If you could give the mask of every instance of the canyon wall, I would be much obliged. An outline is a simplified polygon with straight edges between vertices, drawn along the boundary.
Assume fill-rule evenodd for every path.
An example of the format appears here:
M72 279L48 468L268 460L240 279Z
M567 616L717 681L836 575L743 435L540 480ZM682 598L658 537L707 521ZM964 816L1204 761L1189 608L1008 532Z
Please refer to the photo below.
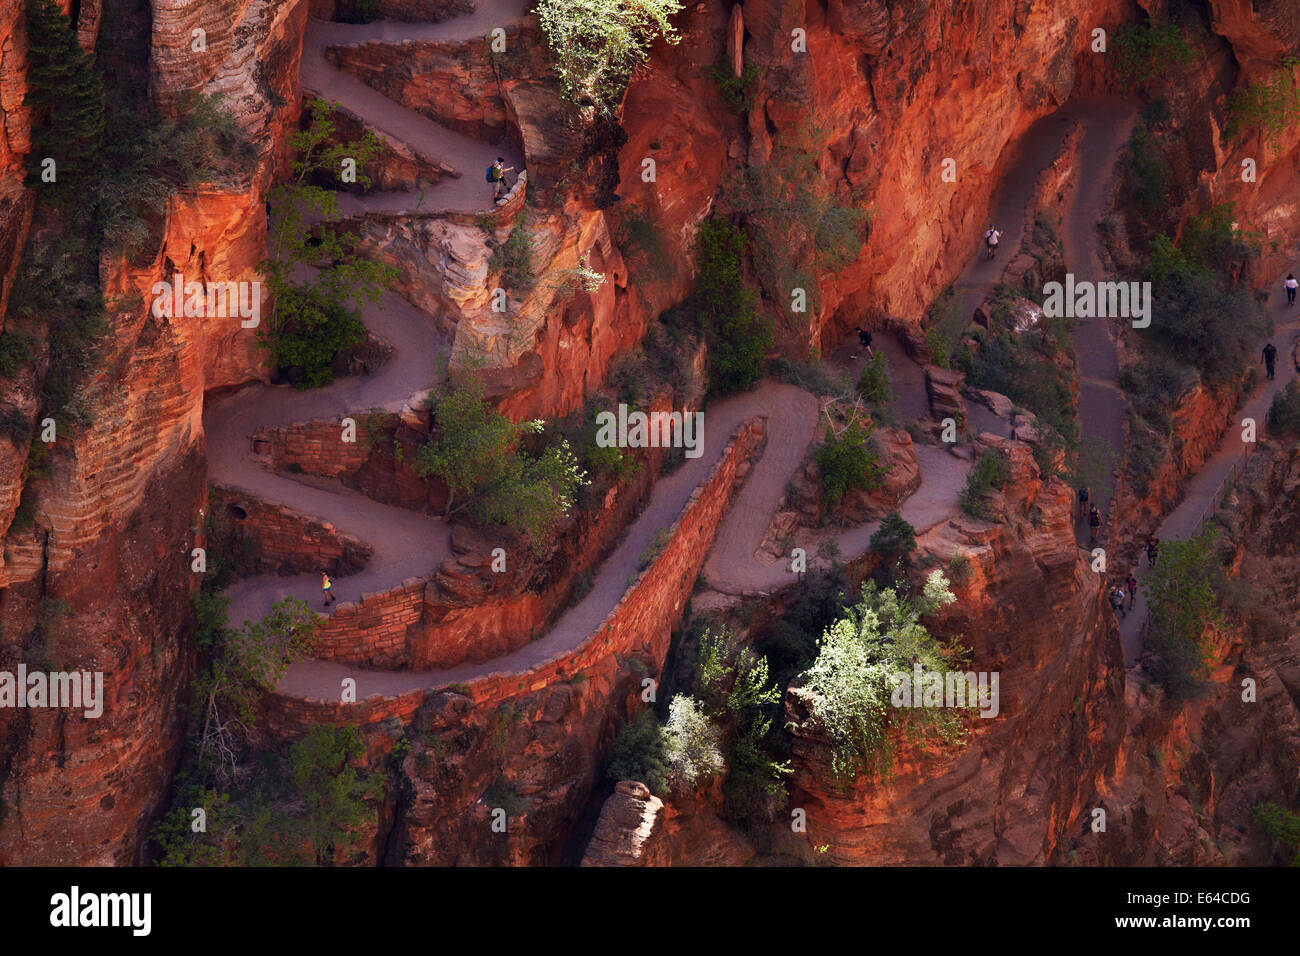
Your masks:
M155 4L151 21L146 10L115 6L116 27L153 35L151 96L166 110L187 90L226 94L223 104L258 147L258 165L249 182L174 194L141 252L129 261L108 256L100 264L101 286L114 308L96 373L76 397L92 414L51 446L50 475L38 481L39 509L31 528L7 528L0 609L4 616L3 666L42 662L56 668L104 672L105 710L98 720L60 711L4 711L0 716L0 862L17 863L39 845L45 862L67 864L137 863L152 815L166 796L184 730L188 679L194 664L191 594L198 580L189 567L207 493L201 419L204 390L260 377L261 364L252 333L233 320L153 316L153 284L181 271L188 281L250 281L265 248L265 216L260 201L297 110L298 61L305 3ZM206 30L207 52L191 51L190 29Z

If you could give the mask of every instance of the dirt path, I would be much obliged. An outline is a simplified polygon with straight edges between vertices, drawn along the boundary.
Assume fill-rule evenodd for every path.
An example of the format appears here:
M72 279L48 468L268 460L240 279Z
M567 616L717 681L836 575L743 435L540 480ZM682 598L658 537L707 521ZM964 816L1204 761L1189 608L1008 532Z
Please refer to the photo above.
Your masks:
M368 304L361 310L366 327L392 347L394 352L377 373L363 377L347 377L321 389L298 391L288 386L253 385L205 407L204 416L210 480L329 523L342 532L359 538L374 550L363 572L336 580L334 593L337 601L357 600L363 592L391 587L412 576L423 574L449 554L449 531L444 521L376 502L335 482L296 480L271 472L252 455L251 435L262 427L357 416L373 409L399 411L411 396L433 385L437 377L437 354L450 348L432 318L391 292L377 305ZM291 595L320 605L319 575L278 576L264 575L239 581L226 592L231 599L229 619L234 624L262 618L276 600ZM365 437L358 423L358 441Z
M484 170L500 155L516 170L510 181L523 169L523 157L507 142L492 144L482 143L439 124L420 113L400 105L358 79L336 68L324 55L329 47L377 42L464 41L486 37L493 28L509 26L525 18L526 0L480 1L474 13L437 24L379 21L367 24L348 24L309 19L302 52L301 78L304 89L336 103L388 137L409 147L427 164L448 166L454 172L420 192L390 191L340 198L342 212L349 214L365 211L392 213L411 212L476 212L491 209L492 186L484 181Z
M1079 169L1091 172L1088 179L1080 178L1066 214L1062 237L1067 268L1078 280L1099 281L1108 278L1103 270L1097 224L1107 210L1117 163L1127 145L1138 112L1131 105L1116 101L1096 101L1081 117L1086 129L1079 147ZM1090 491L1090 498L1106 516L1098 542L1104 546L1108 542L1116 475L1124 452L1127 400L1118 387L1117 322L1130 320L1093 319L1080 321L1072 332L1078 383L1078 413L1081 449L1108 449L1114 465ZM1090 533L1086 522L1076 522L1076 539L1082 547L1090 547Z

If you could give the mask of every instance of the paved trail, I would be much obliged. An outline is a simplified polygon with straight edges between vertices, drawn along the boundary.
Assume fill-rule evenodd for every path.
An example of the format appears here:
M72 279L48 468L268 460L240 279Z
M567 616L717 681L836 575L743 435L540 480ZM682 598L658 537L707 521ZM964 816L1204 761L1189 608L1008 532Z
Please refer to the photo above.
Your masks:
M766 444L722 523L703 570L710 586L728 593L772 590L791 580L787 562L764 563L755 553L782 493L818 432L818 402L794 386L766 383L755 391L712 404L705 413L704 453L658 481L643 512L596 574L591 590L543 637L490 662L429 671L376 671L311 659L292 664L277 690L284 695L323 700L336 700L343 676L357 679L358 699L437 687L498 673L517 673L575 649L600 624L620 598L657 531L672 524L693 491L706 478L739 425L757 416L766 420ZM445 522L383 505L330 483L292 479L267 472L250 454L249 435L260 426L343 416L377 407L394 410L433 381L433 357L443 344L432 319L391 294L379 308L364 311L365 324L395 347L394 357L378 374L309 393L258 385L214 404L205 415L213 480L327 521L373 546L374 556L364 571L335 584L345 596L394 586L406 577L424 574L450 552ZM464 175L445 178L419 198L409 193L379 193L365 198L345 197L345 211L426 212L480 210L488 200L487 184L478 182L479 169L506 148L477 143L391 101L327 63L325 48L342 43L461 40L480 36L521 16L526 4L516 0L481 5L476 14L441 24L380 23L358 26L311 21L304 50L303 79L306 88L338 102L395 140L408 144L426 161L441 163ZM1091 108L1086 104L1058 114L1025 141L999 198L995 217L1005 228L1004 249L1018 248L1027 204L1038 172L1057 155L1064 124ZM917 446L923 478L920 489L902 505L901 512L921 533L951 516L970 465L936 446ZM232 587L233 621L256 617L283 593L319 598L317 579L262 577ZM918 367L891 341L882 344L894 363L895 413L917 418L925 413L924 381ZM976 253L956 286L967 315L982 301L1004 271L1002 257L989 262ZM849 530L836 539L845 558L864 553L877 523ZM521 165L517 156L505 153L512 165Z

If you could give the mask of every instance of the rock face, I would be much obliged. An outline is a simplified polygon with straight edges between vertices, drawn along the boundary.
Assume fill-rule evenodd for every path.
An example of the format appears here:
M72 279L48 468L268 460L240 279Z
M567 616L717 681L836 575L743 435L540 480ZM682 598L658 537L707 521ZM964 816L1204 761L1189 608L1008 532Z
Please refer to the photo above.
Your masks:
M153 316L154 283L182 274L190 281L252 281L265 249L265 217L260 200L298 108L298 60L305 3L252 3L154 5L152 68L155 100L167 109L184 90L229 93L225 103L258 146L258 169L245 185L175 194L141 254L130 262L106 257L99 272L106 299L130 303L113 314L100 371L80 395L95 417L55 443L50 477L39 479L39 513L31 529L9 527L12 511L4 507L7 558L0 579L5 632L0 647L4 670L22 661L104 674L104 715L94 720L60 711L0 711L0 862L16 863L38 845L46 862L73 865L138 863L151 818L166 795L184 727L188 677L193 667L190 549L195 545L207 493L201 418L205 390L247 381L263 374L254 336L234 319ZM0 107L22 84L12 64L22 45L7 39L0 57ZM190 51L190 28L206 30L208 51ZM24 129L16 117L4 142L12 144Z
M614 794L606 800L582 861L581 866L662 866L668 863L660 821L664 803L643 784L635 781L621 781L616 785Z

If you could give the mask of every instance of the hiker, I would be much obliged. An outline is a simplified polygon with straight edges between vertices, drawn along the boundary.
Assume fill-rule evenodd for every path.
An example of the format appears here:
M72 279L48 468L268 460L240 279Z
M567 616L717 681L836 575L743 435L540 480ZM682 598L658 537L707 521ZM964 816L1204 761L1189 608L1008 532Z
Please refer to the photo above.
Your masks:
M1300 284L1294 275L1289 273L1284 283L1286 291L1288 306L1294 304L1297 292L1297 288Z
M1146 548L1146 552L1149 566L1154 567L1157 561L1159 546L1159 539L1153 534L1149 536Z
M1090 529L1090 543L1096 542L1102 521L1100 512L1095 504L1090 507L1089 512L1088 521Z
M1135 602L1137 592L1138 582L1134 575L1130 572L1126 580L1126 584L1129 597L1129 607L1131 609Z
M994 224L990 224L989 228L985 235L985 239L987 250L987 255L989 259L993 258L997 248L1000 239L1001 233Z
M1275 372L1275 361L1278 349L1269 341L1262 351L1262 355L1266 368L1267 380L1273 380Z
M336 600L332 594L332 581L326 572L322 569L320 572L322 581L321 586L324 597L324 606L328 606Z
M869 359L874 359L874 352L872 346L872 335L869 331L857 326L857 331L860 345L858 346L865 350ZM855 359L859 356L855 350L852 357Z
M493 198L495 202L500 203L507 192L505 173L513 171L515 167L504 167L504 157L499 157L486 171L487 182L493 185Z
M1078 490L1078 512L1077 521L1082 522L1088 513L1089 495L1089 489L1085 486L1081 486Z
M1126 616L1124 597L1124 592L1117 586L1110 591L1109 597L1110 603L1113 609L1121 618Z

